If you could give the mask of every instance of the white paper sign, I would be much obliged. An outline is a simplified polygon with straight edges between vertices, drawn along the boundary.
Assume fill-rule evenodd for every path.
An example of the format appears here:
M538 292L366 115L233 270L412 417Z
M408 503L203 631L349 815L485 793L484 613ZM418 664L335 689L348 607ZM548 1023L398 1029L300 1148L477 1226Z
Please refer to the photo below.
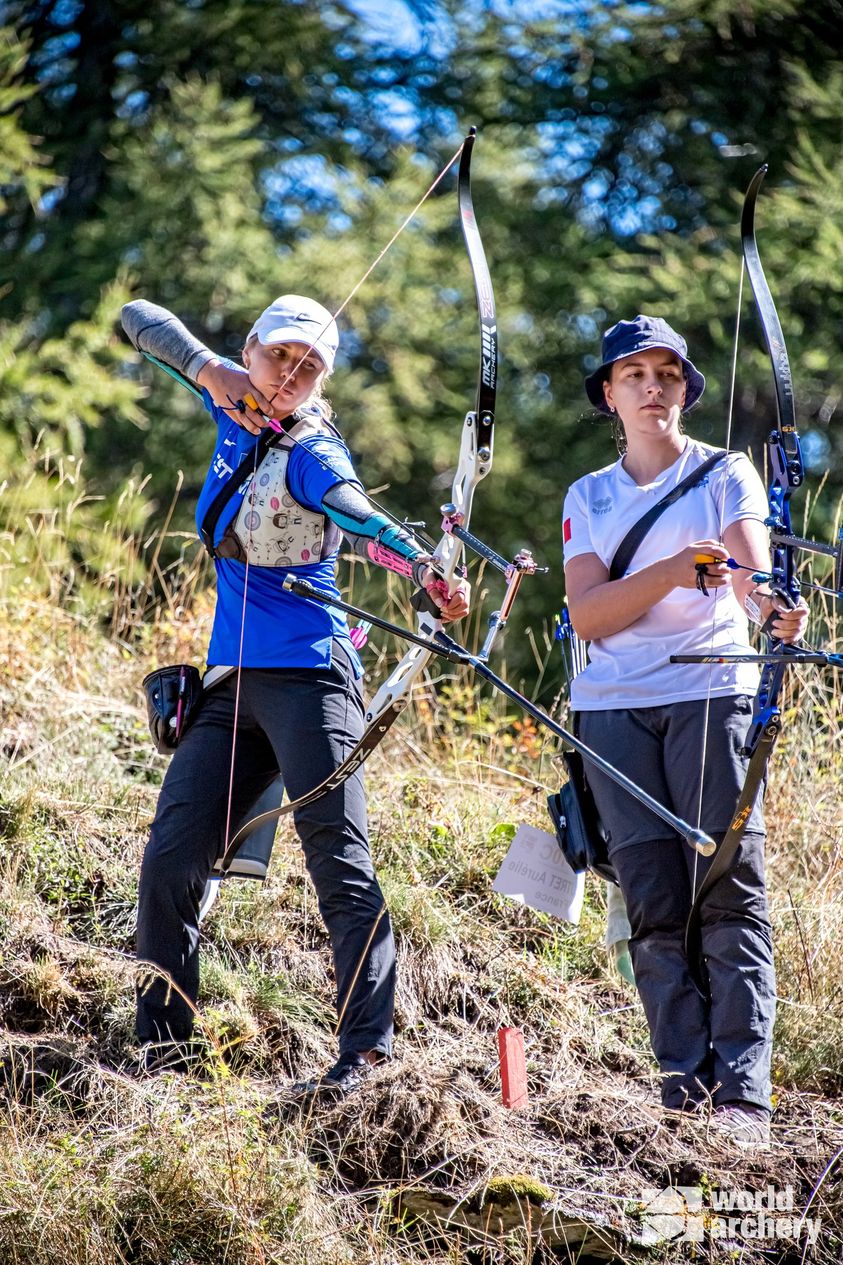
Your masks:
M583 903L585 873L576 874L566 862L554 836L544 831L522 823L518 828L493 884L493 890L538 910L575 924L579 923Z

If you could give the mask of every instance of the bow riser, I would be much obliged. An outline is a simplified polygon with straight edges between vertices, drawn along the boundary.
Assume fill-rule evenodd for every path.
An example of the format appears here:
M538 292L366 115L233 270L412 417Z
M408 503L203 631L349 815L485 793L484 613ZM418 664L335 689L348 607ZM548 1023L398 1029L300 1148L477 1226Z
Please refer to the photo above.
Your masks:
M365 717L367 726L372 725L388 707L394 707L401 711L405 709L409 701L409 691L413 683L429 659L429 652L417 647L408 651L386 680L382 683L372 700Z
M459 460L451 494L453 504L462 516L462 521L469 521L475 489L492 467L492 433L489 429L486 460L481 460L478 439L480 431L477 415L472 412L466 416L462 434ZM370 725L388 706L396 706L403 710L409 701L409 691L428 661L431 653L414 646L406 654L380 687L372 699L365 720ZM433 555L437 564L437 570L450 585L462 562L463 548L461 541L452 534L444 533ZM426 637L432 638L442 625L431 613L421 612L418 618L418 631Z
M452 516L462 524L469 522L476 487L491 469L493 452L493 433L489 429L486 444L482 447L480 436L482 428L476 413L470 412L466 417L461 437L460 453L451 493ZM452 533L445 531L437 547L434 555L445 578L449 580L453 577L461 561L463 551L461 542Z

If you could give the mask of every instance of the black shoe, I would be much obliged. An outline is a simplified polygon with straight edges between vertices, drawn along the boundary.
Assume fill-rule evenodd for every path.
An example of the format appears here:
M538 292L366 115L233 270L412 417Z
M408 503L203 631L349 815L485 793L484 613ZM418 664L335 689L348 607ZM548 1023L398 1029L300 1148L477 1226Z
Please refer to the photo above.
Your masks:
M317 1096L341 1098L359 1089L373 1074L374 1066L363 1055L356 1052L348 1052L341 1055L335 1064L320 1077L294 1083L291 1091L295 1096L303 1098Z
M154 1075L170 1071L186 1074L196 1071L202 1062L204 1047L192 1040L181 1042L154 1042L144 1045L139 1052L140 1071L150 1075Z

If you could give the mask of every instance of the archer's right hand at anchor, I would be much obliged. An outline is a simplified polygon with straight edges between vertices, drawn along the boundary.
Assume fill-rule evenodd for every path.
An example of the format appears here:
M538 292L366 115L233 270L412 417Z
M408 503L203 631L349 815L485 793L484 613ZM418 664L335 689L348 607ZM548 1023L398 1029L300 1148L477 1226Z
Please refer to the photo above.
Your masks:
M257 436L269 423L268 419L274 415L273 405L253 385L246 369L224 360L217 358L204 365L197 376L197 383L206 389L217 406L225 411L240 427Z

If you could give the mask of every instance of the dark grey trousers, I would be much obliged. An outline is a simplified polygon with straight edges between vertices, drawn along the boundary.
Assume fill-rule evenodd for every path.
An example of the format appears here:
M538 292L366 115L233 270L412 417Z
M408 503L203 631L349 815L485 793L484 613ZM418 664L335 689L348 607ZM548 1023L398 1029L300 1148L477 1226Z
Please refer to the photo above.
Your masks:
M630 947L636 982L648 1022L652 1046L663 1076L662 1097L665 1106L682 1108L712 1097L715 1104L742 1101L770 1109L770 1067L775 1004L773 955L764 876L764 826L760 803L756 804L734 864L706 896L701 913L702 944L709 974L710 996L701 996L689 973L683 942L693 894L710 865L647 809L586 763L586 773L609 837L609 851L626 903L632 932ZM661 707L579 713L580 737L662 803L694 825L698 824L719 842L729 825L748 762L741 752L751 715L749 698L713 698L706 727L704 699ZM706 754L700 798L702 751Z
M195 1004L199 985L199 903L214 862L224 849L229 793L236 685L236 673L206 695L197 719L176 750L163 785L141 869L137 937L137 958L154 964ZM395 951L391 928L369 851L362 769L333 791L293 815L332 947L336 984L340 1051L391 1051L395 978ZM342 654L336 653L332 668L244 670L241 675L231 822L240 820L279 770L291 799L306 793L336 769L363 733L364 709L360 688ZM137 1033L140 1041L187 1041L194 1025L191 1006L161 977L137 991Z

